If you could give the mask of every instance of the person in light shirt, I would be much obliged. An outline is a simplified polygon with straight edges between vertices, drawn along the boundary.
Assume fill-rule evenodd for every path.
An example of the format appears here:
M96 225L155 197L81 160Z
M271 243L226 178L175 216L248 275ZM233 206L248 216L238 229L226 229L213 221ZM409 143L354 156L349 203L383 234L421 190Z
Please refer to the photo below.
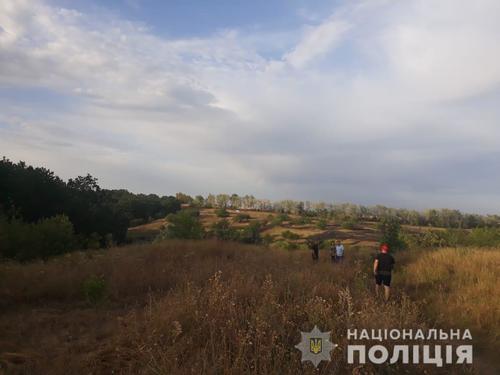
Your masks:
M344 250L345 252L344 246L340 240L338 240L336 241L335 250L335 254L336 262L341 263L343 262L344 258Z

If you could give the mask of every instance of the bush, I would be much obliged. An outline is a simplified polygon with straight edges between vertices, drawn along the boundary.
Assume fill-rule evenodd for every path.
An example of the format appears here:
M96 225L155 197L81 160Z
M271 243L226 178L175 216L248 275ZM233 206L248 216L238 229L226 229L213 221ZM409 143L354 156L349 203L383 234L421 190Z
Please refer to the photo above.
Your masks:
M93 276L83 282L82 291L87 302L94 305L104 300L106 293L106 285L105 281L101 278Z
M284 238L290 240L297 240L301 238L301 236L296 233L293 232L289 230L287 230L283 232L282 231L281 236Z
M280 225L285 221L289 221L290 219L288 215L284 213L280 213L272 218L271 220L271 224L272 226L276 226Z
M252 217L248 214L244 213L239 213L234 217L234 221L239 223L248 222L251 218Z
M466 240L467 245L481 247L496 246L500 245L500 230L492 228L476 228L471 231L468 236Z
M274 236L270 234L264 234L266 235L262 236L262 243L265 245L271 245L274 241Z
M167 216L169 224L164 230L160 232L156 239L159 240L176 238L183 239L200 239L204 237L204 229L198 217L200 211L184 210L175 214L171 214Z
M295 243L297 242L283 241L277 241L275 246L282 249L287 250L295 250L299 248L299 244Z
M215 237L220 240L233 240L238 238L237 233L235 229L231 228L229 221L226 219L222 219L212 225L212 231Z
M346 218L341 224L341 228L345 229L352 230L356 229L357 224L357 220L353 218Z
M436 247L445 247L468 246L482 247L499 246L500 244L500 232L498 229L490 228L477 228L470 231L459 229L435 230L431 230L420 233L404 233L400 236L410 247L423 247L427 248Z
M66 215L58 215L53 217L39 220L37 223L25 223L18 219L13 219L9 222L4 218L0 223L1 256L7 258L15 259L21 261L26 261L39 258L46 259L52 256L63 254L76 248L77 243L72 224Z
M306 225L311 223L312 221L310 217L304 216L300 216L300 217L293 220L292 219L292 224L295 225Z
M325 230L327 228L328 222L325 218L320 218L318 221L317 225L318 229Z
M98 233L94 232L84 239L83 242L85 248L88 249L99 249L101 246L101 237Z
M243 242L244 243L250 243L254 244L262 242L261 241L260 233L261 227L261 226L260 222L256 221L249 224L248 226L243 229L239 231L239 241Z
M230 215L226 208L220 208L216 210L216 216L222 218L229 217Z
M182 212L193 217L198 218L199 218L201 214L200 215L200 210L197 208L185 208L187 209L183 209ZM167 215L167 221L169 216L169 215ZM169 214L171 215L173 214Z
M401 226L398 218L394 217L386 217L380 222L378 227L382 234L380 242L388 244L391 250L396 250L404 248L405 244L401 235L400 234Z

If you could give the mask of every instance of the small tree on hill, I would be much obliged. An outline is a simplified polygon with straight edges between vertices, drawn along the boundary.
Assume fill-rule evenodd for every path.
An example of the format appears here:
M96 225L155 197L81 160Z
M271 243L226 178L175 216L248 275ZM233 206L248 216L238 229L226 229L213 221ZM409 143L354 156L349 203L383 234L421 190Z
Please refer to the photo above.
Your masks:
M247 226L239 232L239 239L241 242L248 243L256 244L261 242L261 238L260 234L261 228L261 223L257 221L253 222L252 222Z
M233 220L236 222L241 223L248 222L251 218L251 216L249 214L245 213L240 213L236 215Z
M237 236L235 229L231 228L230 223L227 219L223 219L219 221L212 225L212 230L215 237L220 240L234 240Z
M161 232L158 238L159 240L169 238L192 239L200 239L204 237L204 229L197 215L191 211L185 210L177 213L168 215L167 218L169 224L165 230Z
M326 229L328 225L328 220L327 222L326 218L321 217L318 221L317 225L318 229L324 230Z
M231 216L225 207L223 207L216 210L216 216L223 218Z
M399 220L395 217L388 217L383 218L379 224L379 229L382 233L381 239L381 243L385 243L388 244L391 250L399 250L404 248L405 244L401 237L400 233L401 227Z

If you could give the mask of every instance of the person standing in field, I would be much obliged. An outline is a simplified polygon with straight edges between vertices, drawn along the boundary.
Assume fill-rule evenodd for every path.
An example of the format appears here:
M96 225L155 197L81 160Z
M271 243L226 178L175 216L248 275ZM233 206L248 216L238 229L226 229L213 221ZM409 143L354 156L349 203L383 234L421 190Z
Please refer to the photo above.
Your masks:
M319 253L320 241L315 239L316 240L308 240L308 245L312 252L312 257L313 261L318 261L319 259Z
M342 263L344 259L344 246L340 240L337 240L336 243L335 249L335 253L336 261L340 263Z
M392 272L395 262L393 256L389 254L389 246L386 244L382 244L380 248L380 252L376 256L373 266L373 270L376 282L375 289L376 296L378 297L379 293L380 286L383 285L384 289L384 296L386 303L389 299L390 295L390 288L391 282Z
M331 259L332 263L336 262L336 242L332 240L330 250Z

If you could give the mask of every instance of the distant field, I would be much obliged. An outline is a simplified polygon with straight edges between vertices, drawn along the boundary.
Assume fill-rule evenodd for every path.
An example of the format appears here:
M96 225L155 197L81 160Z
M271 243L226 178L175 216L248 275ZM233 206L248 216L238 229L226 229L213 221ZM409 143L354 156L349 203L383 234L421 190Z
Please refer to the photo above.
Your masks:
M371 248L348 249L345 264L333 266L324 253L318 264L312 264L309 252L304 250L290 251L218 241L167 241L152 245L136 245L86 253L72 253L49 261L26 264L4 263L0 265L0 333L0 364L7 374L112 374L277 374L372 374L376 373L399 374L495 374L499 368L495 357L499 334L498 316L500 250L450 249L431 251L410 251L396 255L398 265L394 277L394 299L388 305L374 299L370 269L374 252ZM471 328L476 349L474 368L454 365L442 368L398 364L391 367L370 364L354 367L345 362L346 327L409 328L435 327ZM314 324L332 331L332 338L341 346L333 352L332 362L321 364L319 371L300 363L300 353L293 347L300 339L299 330L310 330Z

